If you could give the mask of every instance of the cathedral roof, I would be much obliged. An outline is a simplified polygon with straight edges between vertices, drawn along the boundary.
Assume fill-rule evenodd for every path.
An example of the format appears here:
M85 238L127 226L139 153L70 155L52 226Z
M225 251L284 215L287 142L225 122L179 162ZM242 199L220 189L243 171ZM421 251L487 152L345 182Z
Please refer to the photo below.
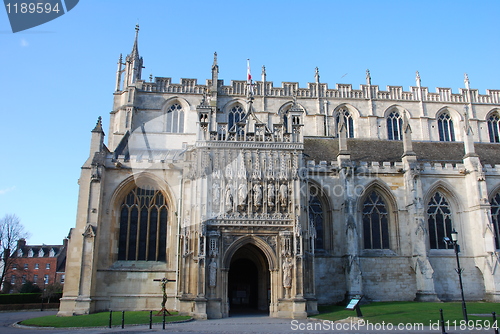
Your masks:
M352 161L381 162L393 162L402 161L401 157L403 153L403 142L399 141L364 139L356 139L352 138L347 140L348 150ZM413 141L413 151L416 153L418 161L422 162L457 163L462 163L465 154L463 142L445 142ZM306 137L304 140L304 150L307 160L324 161L336 161L339 150L338 138L330 138ZM483 164L500 165L500 144L478 143L474 143L475 149Z

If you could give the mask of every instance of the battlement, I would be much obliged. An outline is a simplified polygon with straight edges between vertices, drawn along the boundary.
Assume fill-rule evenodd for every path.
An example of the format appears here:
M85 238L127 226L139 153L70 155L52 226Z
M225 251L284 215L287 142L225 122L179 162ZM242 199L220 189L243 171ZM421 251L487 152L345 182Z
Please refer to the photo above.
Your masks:
M430 92L427 87L421 87L411 86L409 91L404 91L402 86L387 86L385 91L380 89L378 85L360 85L360 89L353 89L351 84L336 84L334 88L329 88L327 83L308 83L306 88L301 88L297 82L282 82L281 87L275 87L272 81L255 81L254 86L254 95L262 97L292 97L295 93L298 98L311 98L346 99L359 99L364 100L368 99L381 100L411 101L434 102L461 103L500 104L500 90L486 90L486 94L479 94L478 89L470 89L460 88L458 93L453 93L451 88L445 88L437 87L435 92ZM172 83L171 78L155 77L154 82L138 81L135 85L144 92L171 93L202 94L211 86L211 80L207 80L205 85L198 84L197 79L180 78L180 83ZM245 80L232 80L229 85L225 86L223 80L218 80L218 94L230 96L246 96L247 84Z

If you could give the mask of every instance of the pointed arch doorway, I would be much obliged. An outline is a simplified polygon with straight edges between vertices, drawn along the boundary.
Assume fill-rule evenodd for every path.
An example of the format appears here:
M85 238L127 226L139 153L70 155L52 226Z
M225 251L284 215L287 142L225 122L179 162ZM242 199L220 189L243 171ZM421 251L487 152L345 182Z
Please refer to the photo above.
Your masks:
M269 313L269 308L271 296L271 285L269 264L265 255L258 247L250 243L248 243L238 248L231 258L228 274L227 292L229 308L229 314L254 313L265 312Z

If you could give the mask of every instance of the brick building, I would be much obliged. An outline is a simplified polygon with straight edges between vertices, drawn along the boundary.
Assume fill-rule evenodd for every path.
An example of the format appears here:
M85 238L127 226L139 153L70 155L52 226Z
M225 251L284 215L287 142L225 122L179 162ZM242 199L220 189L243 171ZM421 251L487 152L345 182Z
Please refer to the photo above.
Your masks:
M10 292L15 292L20 289L23 284L27 282L32 282L42 289L47 285L57 283L64 284L65 276L66 253L67 247L67 239L64 239L62 245L27 245L25 239L20 239L17 244L17 248L13 254L13 264L6 276L6 282L10 283Z

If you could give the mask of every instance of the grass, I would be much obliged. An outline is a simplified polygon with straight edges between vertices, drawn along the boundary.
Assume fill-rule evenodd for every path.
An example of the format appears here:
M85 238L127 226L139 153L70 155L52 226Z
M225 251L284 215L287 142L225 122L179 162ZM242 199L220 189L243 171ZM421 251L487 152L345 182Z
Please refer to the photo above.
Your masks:
M463 320L462 304L458 302L435 303L427 302L376 302L360 306L364 320L373 323L391 323L395 325L402 323L422 323L427 326L431 322L435 322L440 320L440 314L439 310L443 308L444 320L449 322ZM500 313L500 303L470 302L466 304L469 322L471 320L487 320L492 321L491 312ZM320 314L313 316L315 318L334 321L356 316L356 311L346 310L344 306L320 306L319 309ZM471 314L488 314L488 316L474 316ZM498 319L500 323L500 314Z
M58 328L69 327L107 327L109 324L109 312L102 312L87 315L83 315L68 317L57 317L56 315L33 318L21 322L22 325L44 327L54 327ZM125 325L138 324L149 324L149 311L130 311L125 313ZM166 322L180 321L191 319L191 316L179 316L177 312L171 312L172 316L165 316ZM122 312L112 312L112 326L120 326L121 322ZM153 312L153 323L162 323L162 316L155 316L155 312Z

